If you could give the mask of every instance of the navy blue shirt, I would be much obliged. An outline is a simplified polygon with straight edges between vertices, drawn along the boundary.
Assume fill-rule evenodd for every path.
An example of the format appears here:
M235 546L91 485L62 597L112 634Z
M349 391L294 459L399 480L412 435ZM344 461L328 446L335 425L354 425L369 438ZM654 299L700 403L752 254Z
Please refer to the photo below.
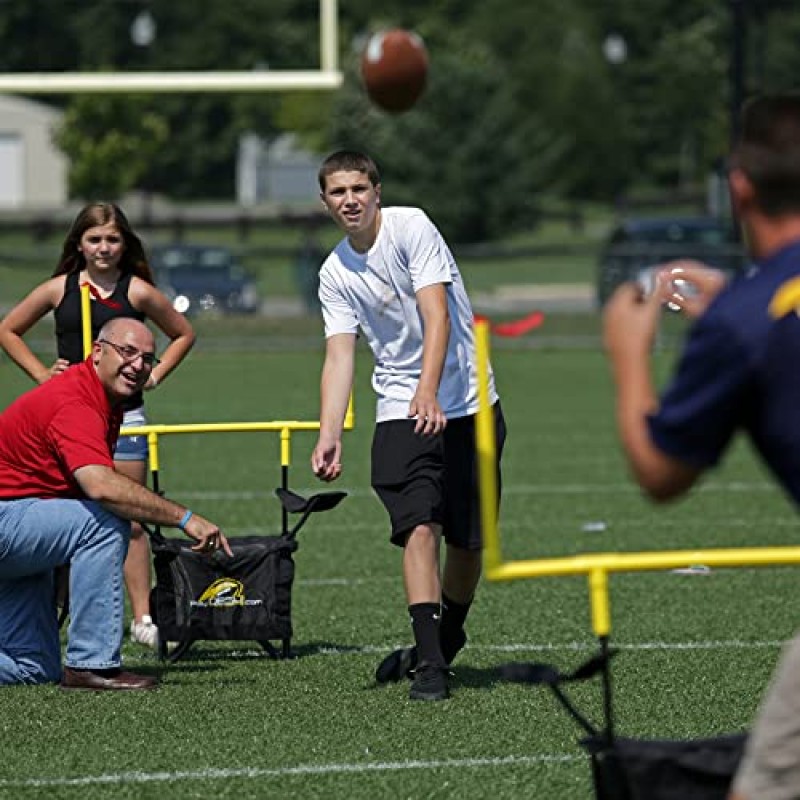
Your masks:
M737 429L746 431L766 464L795 501L800 505L800 315L800 240L766 258L725 288L691 329L674 378L663 395L659 411L647 418L652 439L660 451L693 467L704 469L717 464Z

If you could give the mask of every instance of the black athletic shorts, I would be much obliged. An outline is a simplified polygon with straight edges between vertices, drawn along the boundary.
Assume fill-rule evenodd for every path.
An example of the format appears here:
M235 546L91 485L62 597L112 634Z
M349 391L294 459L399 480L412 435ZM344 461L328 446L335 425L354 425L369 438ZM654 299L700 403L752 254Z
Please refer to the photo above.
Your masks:
M419 524L436 523L442 525L444 541L464 549L479 550L482 546L480 504L475 434L475 415L448 420L444 433L436 436L426 436L414 433L415 420L394 420L378 423L375 429L372 446L372 486L388 511L391 522L391 542L403 547L407 534ZM498 503L501 489L500 460L506 436L506 427L499 400L494 407L497 461Z

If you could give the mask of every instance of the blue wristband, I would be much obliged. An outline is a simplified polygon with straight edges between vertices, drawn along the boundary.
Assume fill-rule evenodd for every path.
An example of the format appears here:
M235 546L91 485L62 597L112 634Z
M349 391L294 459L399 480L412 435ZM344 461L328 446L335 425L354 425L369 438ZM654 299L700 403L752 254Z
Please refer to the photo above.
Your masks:
M182 518L178 524L178 526L181 530L185 531L185 526L193 516L193 512L190 510L188 508Z

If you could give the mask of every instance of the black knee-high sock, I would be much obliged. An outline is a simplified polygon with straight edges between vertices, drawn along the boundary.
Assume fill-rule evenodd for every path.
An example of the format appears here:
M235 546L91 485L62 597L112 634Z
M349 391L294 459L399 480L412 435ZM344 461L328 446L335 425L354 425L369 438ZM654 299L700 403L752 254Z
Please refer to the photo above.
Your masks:
M440 629L440 637L442 653L448 665L464 644L467 638L463 630L465 621L471 606L471 601L465 604L457 603L443 594L442 599L442 617Z
M420 603L407 606L411 617L412 627L417 649L417 663L427 662L433 664L442 665L446 663L443 656L440 641L440 628L441 608L438 603Z

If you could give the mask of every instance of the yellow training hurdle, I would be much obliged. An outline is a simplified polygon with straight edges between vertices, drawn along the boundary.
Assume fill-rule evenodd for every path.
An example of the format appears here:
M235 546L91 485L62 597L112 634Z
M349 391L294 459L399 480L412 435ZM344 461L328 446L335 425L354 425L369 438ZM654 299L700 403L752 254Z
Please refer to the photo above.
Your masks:
M711 567L743 567L800 564L800 547L764 547L613 553L591 553L578 556L532 560L503 560L496 510L497 491L494 464L496 450L495 446L493 416L488 401L489 327L487 322L477 322L475 326L480 405L476 425L485 567L487 578L494 581L552 576L587 575L592 627L595 634L603 640L609 638L611 622L608 574L614 572L653 571L687 567L693 564L702 564Z
M120 435L133 436L147 436L149 453L149 465L154 491L159 492L159 436L171 434L193 434L243 432L267 432L280 433L280 443L281 487L288 490L288 471L291 461L291 437L293 432L318 430L320 426L319 421L277 420L261 422L218 423L160 424L123 427L120 431ZM344 430L352 430L354 422L353 400L351 395L344 423ZM283 530L287 528L288 512L282 507Z
M291 459L291 436L293 431L302 431L319 430L320 425L319 421L275 420L259 422L164 424L153 424L123 427L120 431L120 435L135 436L140 435L147 436L149 449L149 466L151 471L158 471L159 467L158 451L159 443L159 436L169 434L223 433L228 432L279 432L281 445L280 462L282 467L289 467ZM354 423L353 405L351 397L344 423L344 430L352 430Z
M149 457L148 465L152 476L154 490L159 491L159 436L173 434L223 433L240 432L277 432L280 436L280 462L282 473L282 488L288 488L288 471L291 461L291 437L293 432L319 430L320 421L280 420L258 422L206 423L171 424L153 424L123 427L120 431L120 435L131 436L146 436L148 441ZM85 284L80 286L81 296L82 338L84 357L88 357L92 347L91 314L90 305L91 300L89 286ZM353 396L351 392L344 422L344 430L352 430L354 426L354 411ZM287 511L283 509L284 523L286 519Z

